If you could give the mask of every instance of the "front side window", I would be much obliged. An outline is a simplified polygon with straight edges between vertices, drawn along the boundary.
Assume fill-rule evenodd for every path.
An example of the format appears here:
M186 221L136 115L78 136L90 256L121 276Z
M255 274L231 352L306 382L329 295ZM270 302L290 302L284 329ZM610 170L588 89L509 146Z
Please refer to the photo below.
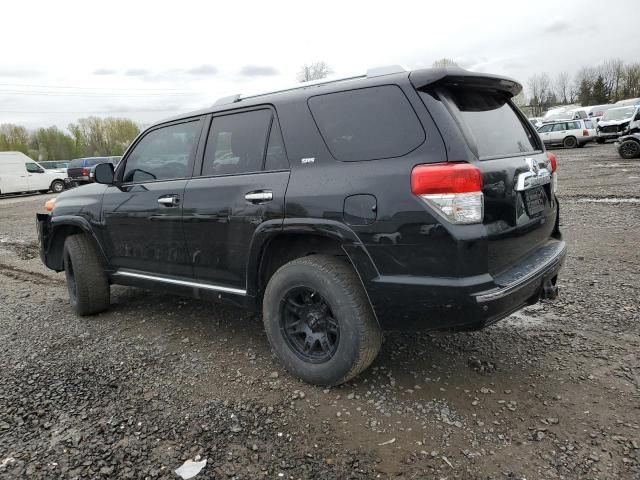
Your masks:
M224 175L254 172L262 170L267 136L271 122L272 114L270 110L264 109L214 117L207 140L202 171L202 175Z
M425 142L425 134L417 116L401 89L393 84L315 96L309 99L308 104L314 119L324 140L332 155L340 161L350 161L371 160L404 156Z
M541 133L549 132L551 130L552 126L553 125L543 125L538 131Z
M140 140L127 158L123 178L123 182L130 182L164 180L189 177L189 164L195 150L201 126L200 120L188 122L159 128L151 131ZM106 158L98 163L105 163L110 160Z
M26 163L26 168L27 172L32 173L38 173L42 170L41 169L36 163L30 162L28 163Z

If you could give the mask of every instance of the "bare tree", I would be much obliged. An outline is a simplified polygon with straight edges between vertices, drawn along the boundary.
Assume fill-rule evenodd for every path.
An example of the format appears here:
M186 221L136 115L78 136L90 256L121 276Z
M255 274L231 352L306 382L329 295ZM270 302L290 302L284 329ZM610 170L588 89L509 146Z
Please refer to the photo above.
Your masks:
M603 77L607 94L613 101L617 101L620 92L621 82L623 77L624 65L623 61L619 59L611 59L606 61L598 67L600 75Z
M623 98L633 98L640 97L640 63L635 63L624 66L623 81L622 94Z
M570 80L568 72L561 72L556 76L555 85L555 91L558 98L562 104L568 104L571 96L570 91Z
M434 68L455 67L459 66L456 62L448 58L443 58L433 62L432 67Z
M542 114L543 110L548 107L549 99L552 92L551 89L551 82L548 74L544 73L535 74L529 78L528 83L530 94L530 106L532 107L533 115L538 116Z
M305 82L322 79L326 77L333 72L327 63L323 61L318 61L310 64L304 64L298 73L297 78L298 82Z

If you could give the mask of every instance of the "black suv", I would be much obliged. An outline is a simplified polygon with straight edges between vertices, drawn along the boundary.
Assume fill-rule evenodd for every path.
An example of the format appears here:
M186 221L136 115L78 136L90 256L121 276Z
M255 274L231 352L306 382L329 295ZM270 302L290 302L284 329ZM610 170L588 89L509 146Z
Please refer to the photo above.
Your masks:
M380 350L383 329L478 329L499 320L522 307L557 295L556 279L566 252L557 223L556 158L546 152L537 132L510 100L522 87L511 79L451 68L411 71L378 68L361 77L308 85L252 97L234 96L219 100L213 107L161 122L145 130L130 147L115 171L111 163L96 166L95 183L60 194L51 213L38 215L42 259L48 268L65 272L72 306L82 316L108 309L110 283L164 289L174 293L224 302L262 312L267 337L288 371L310 383L332 385L343 383L367 368Z

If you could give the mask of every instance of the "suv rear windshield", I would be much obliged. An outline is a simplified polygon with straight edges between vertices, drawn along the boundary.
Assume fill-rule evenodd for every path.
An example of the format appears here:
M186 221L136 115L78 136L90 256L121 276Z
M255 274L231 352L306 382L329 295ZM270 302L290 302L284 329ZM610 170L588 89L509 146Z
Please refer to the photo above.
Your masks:
M344 161L370 160L403 156L416 148L424 142L425 136L424 131L410 103L400 88L394 85L385 85L316 96L309 99L308 104L314 119L326 144L334 158Z
M508 101L508 97L500 93L480 90L461 89L440 90L440 95L460 123L468 142L476 151L479 158L508 156L540 150L538 143L530 129L525 126Z

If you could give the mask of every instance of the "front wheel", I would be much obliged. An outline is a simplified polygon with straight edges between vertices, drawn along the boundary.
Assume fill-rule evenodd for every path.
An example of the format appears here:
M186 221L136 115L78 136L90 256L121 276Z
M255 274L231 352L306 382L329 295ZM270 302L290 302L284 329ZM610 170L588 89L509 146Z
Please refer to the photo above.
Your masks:
M633 140L625 140L619 147L619 153L622 158L627 159L631 159L635 158L640 157L640 142Z
M109 307L110 299L110 289L108 279L105 273L96 248L90 239L85 234L75 234L66 238L64 245L63 258L65 274L71 306L77 314L83 316L95 314L104 311Z
M269 341L275 353L288 371L308 383L322 385L336 385L346 382L366 369L378 354L382 341L382 332L373 313L358 276L348 263L336 257L324 255L315 255L296 259L284 265L271 277L265 292L263 304L263 320Z
M64 190L65 186L64 182L60 180L54 180L51 185L50 188L52 192L56 193L60 193Z

